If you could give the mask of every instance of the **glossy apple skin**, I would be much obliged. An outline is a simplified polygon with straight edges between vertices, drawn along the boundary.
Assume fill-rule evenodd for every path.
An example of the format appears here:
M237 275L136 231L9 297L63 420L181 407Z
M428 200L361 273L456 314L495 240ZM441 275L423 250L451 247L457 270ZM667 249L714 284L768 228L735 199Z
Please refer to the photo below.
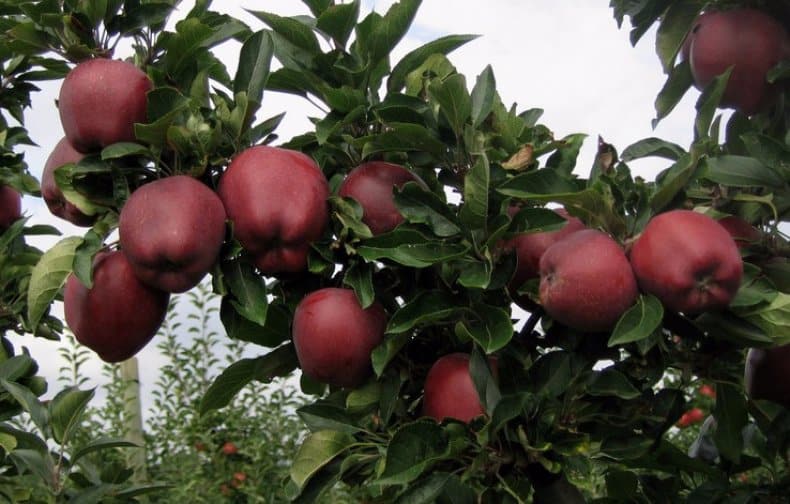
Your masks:
M743 263L736 243L724 227L711 217L689 210L673 210L652 217L630 251L630 260L641 291L655 295L668 309L689 314L694 314L727 307L735 295L740 285L743 273Z
M392 230L403 222L404 218L398 209L394 201L393 189L401 187L408 182L415 181L422 184L421 180L405 168L396 164L380 161L372 161L358 166L349 173L342 183L338 191L339 196L353 198L360 204L363 210L362 220L370 229L373 235L379 235Z
M718 223L723 226L732 237L739 248L745 248L754 243L759 241L762 237L761 231L740 217L734 216L726 216L718 220Z
M64 293L64 309L66 322L78 341L96 352L105 362L120 362L133 356L153 338L165 318L169 299L168 293L151 288L138 280L125 256L119 251L97 254L93 267L93 287L89 291L72 273L66 283Z
M291 150L266 146L255 146L244 151L237 156L220 179L218 193L234 226L234 234L243 247L254 257L257 267L266 275L299 272L306 269L310 244L321 237L328 223L329 217L327 202L329 191L327 180L315 162L304 154Z
M747 355L744 376L745 389L749 397L754 400L760 399L769 400L790 408L790 344L771 348L751 348Z
M119 226L120 244L135 273L140 280L152 287L172 293L184 292L196 286L216 262L225 236L225 224L226 216L223 204L215 192L204 184L189 176L179 175L160 179L142 186L131 194L120 213Z
M441 357L434 363L429 371L424 384L423 414L440 422L446 418L451 418L467 423L479 416L485 414L485 410L481 402L470 373L470 355L463 353L453 353ZM491 361L492 371L495 371L495 361Z
M505 242L502 248L506 251L512 250L516 253L517 261L516 270L508 286L514 294L527 280L540 277L539 263L542 256L549 247L555 243L586 227L578 218L570 216L565 209L558 209L554 211L567 220L563 227L554 231L531 233L526 233L515 237Z
M152 88L152 83L144 72L132 64L124 61L99 58L82 62L69 72L61 86L58 103L61 122L66 136L75 149L84 153L96 151L114 143L124 141L135 142L134 123L146 123L147 92Z
M637 283L627 258L621 246L604 232L588 229L576 232L548 248L540 260L540 301L547 313L555 320L566 326L585 332L597 332L611 330L624 312L633 305L638 296Z
M744 8L717 12L710 12L697 22L689 50L690 65L695 84L700 89L704 89L716 77L733 65L733 70L721 101L721 106L738 109L749 116L765 109L774 98L776 89L765 80L767 72L790 55L788 33L780 23L767 14L757 10Z
M21 217L21 194L12 187L5 185L0 185L0 232L4 231L9 227L17 220Z
M67 201L55 180L54 173L57 168L65 165L79 162L85 155L74 148L65 136L56 145L45 163L41 181L41 193L51 213L75 225L83 227L91 227L97 217L84 214L74 205Z
M362 308L353 290L341 288L324 288L307 295L297 306L293 317L292 335L297 356L304 374L314 380L334 386L352 388L361 385L371 375L371 351L382 342L387 322L386 314L381 305L375 303L366 309Z

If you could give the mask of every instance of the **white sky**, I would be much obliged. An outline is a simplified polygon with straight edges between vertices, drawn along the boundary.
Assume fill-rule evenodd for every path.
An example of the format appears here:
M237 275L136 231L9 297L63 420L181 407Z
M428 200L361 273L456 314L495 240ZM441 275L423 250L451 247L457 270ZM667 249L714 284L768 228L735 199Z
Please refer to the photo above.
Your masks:
M574 132L588 134L576 171L587 174L594 158L598 134L621 151L630 144L645 137L658 136L686 147L691 143L696 92L691 92L671 115L654 131L650 126L654 115L653 102L664 81L659 61L653 50L654 34L649 32L635 49L630 46L627 25L619 31L606 0L566 0L559 2L544 0L494 0L484 3L474 0L424 0L412 29L395 52L393 63L408 51L442 35L470 33L482 36L450 54L450 58L471 84L488 63L492 65L500 94L506 104L517 102L519 110L537 107L545 110L540 122L552 129L558 138ZM34 96L33 109L27 112L27 125L32 137L41 147L28 149L25 157L34 176L40 177L44 162L62 133L54 102L60 83L42 85L42 92ZM277 132L283 140L308 130L310 125L305 116L318 114L317 110L298 99L267 92L259 118L269 117L284 111L287 115ZM214 9L241 18L255 29L263 28L262 22L242 11L240 6L287 15L308 13L307 8L295 0L270 0L266 2L225 0L214 2ZM12 339L17 344L28 346L54 391L58 367L62 365L56 353L57 344L27 337ZM42 200L26 197L22 206L33 223L55 224L67 235L82 235L85 231L50 216ZM156 370L162 361L153 342L137 355L141 361L143 394L156 380ZM666 162L644 161L630 164L634 174L651 180L657 171L666 167ZM230 45L216 51L232 75L236 69L238 45ZM363 1L362 17L373 7L382 14L393 2L389 0ZM97 358L84 368L88 375L97 377L102 363ZM54 241L35 242L43 249ZM151 404L144 399L144 407Z

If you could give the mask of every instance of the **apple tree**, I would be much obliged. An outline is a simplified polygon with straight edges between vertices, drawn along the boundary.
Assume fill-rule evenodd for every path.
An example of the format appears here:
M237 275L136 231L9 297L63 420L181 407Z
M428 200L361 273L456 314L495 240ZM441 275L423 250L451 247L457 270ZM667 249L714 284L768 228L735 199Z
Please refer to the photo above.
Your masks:
M77 155L51 163L59 208L72 204L87 233L60 241L37 261L25 290L27 332L40 331L63 286L66 320L78 339L107 360L123 360L149 342L161 321L160 299L189 288L209 273L221 299L220 318L228 337L260 345L260 356L239 360L218 377L201 401L202 412L226 405L247 384L301 371L301 386L316 399L296 412L310 431L295 455L285 490L297 502L312 502L341 481L368 502L718 502L780 499L787 494L790 423L784 344L790 344L789 246L782 226L790 213L790 140L787 109L788 11L776 2L612 0L615 21L630 20L634 44L656 23L656 50L668 80L656 99L657 119L665 117L694 84L701 89L691 146L648 137L621 149L600 140L593 167L576 166L585 134L558 137L540 121L542 110L503 103L490 65L471 78L457 72L450 53L476 37L447 34L394 59L391 54L418 14L420 0L400 0L383 13L362 13L360 1L304 0L307 15L289 17L254 9L255 26L213 10L210 1L199 1L173 25L175 2L2 2L9 49L24 63L63 76L59 108L66 139ZM278 93L294 94L317 106L310 130L279 143L275 132L282 116L262 113ZM702 383L715 386L715 399L694 440L686 443L673 426L691 424L692 392ZM662 158L667 166L653 181L633 176L627 163L646 157ZM125 39L131 41L129 64L144 74L100 69ZM225 42L239 46L238 68L228 69L214 51ZM758 42L728 47L735 34ZM40 63L51 53L59 65ZM123 302L127 291L139 302Z

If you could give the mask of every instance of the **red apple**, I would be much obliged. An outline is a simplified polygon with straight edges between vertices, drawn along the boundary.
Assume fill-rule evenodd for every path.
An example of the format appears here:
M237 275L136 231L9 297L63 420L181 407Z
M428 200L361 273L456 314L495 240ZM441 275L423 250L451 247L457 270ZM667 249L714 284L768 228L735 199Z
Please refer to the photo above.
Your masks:
M99 58L82 62L69 72L64 80L59 94L58 105L62 125L69 142L80 152L91 152L121 141L135 141L134 124L147 122L147 93L152 87L152 83L144 72L132 64L124 61Z
M704 396L708 397L712 399L715 399L716 395L715 390L712 386L707 384L704 384L699 387L699 393Z
M434 363L429 371L424 384L423 414L440 422L446 418L453 418L467 423L479 416L485 414L485 410L481 402L470 373L470 355L463 353L453 353L441 357ZM496 372L496 360L489 359L492 368L492 372Z
M324 288L309 294L298 305L294 313L292 333L297 356L304 374L314 380L336 386L353 388L362 384L371 373L371 352L382 341L387 322L386 314L378 302L363 310L353 290L340 288Z
M697 30L704 20L712 11L706 11L698 16L692 24L690 29L683 41L681 48L678 55L679 61L688 61L690 57L691 44Z
M21 218L21 194L12 187L7 185L0 185L0 233L9 227L17 220Z
M563 227L555 231L528 233L522 234L504 242L503 251L515 251L517 259L516 270L508 286L509 290L514 294L527 280L539 277L539 265L540 259L547 249L555 243L580 230L585 229L585 225L578 218L570 216L565 209L558 209L554 211L567 220Z
M243 247L255 258L256 265L266 276L282 272L298 272L306 269L310 244L321 237L328 223L329 218L327 202L329 191L327 180L315 162L304 154L290 150L266 146L256 146L243 151L232 162L219 181L218 193L234 226L234 234Z
M396 164L380 161L372 161L361 165L353 169L343 181L338 191L339 196L353 198L360 204L363 210L362 220L370 229L373 235L377 235L391 231L405 220L394 203L393 189L401 187L408 182L415 181L422 184L421 180L405 168Z
M56 169L67 164L79 162L85 155L76 150L64 136L57 144L46 161L41 180L41 190L42 196L52 214L78 226L89 227L95 222L96 217L85 214L73 204L67 201L57 184L54 175Z
M727 307L734 297L740 285L743 272L743 264L739 250L730 234L715 220L703 214L688 210L674 210L657 215L652 218L634 244L630 252L630 260L641 290L654 295L667 307L676 311L692 314Z
M680 428L685 428L689 426L700 422L704 420L705 415L703 411L699 408L695 407L684 413L683 414L676 424Z
M630 265L621 246L604 232L588 229L578 231L549 247L540 259L540 301L547 313L555 320L569 327L583 331L594 332L611 330L624 312L632 306L638 297L637 285Z
M221 452L225 455L228 456L234 455L238 453L238 449L234 442L230 442L232 441L228 441L223 444L221 448Z
M754 348L749 350L746 360L744 376L744 383L747 394L752 399L770 400L790 409L790 344L781 346L769 348Z
M723 226L732 237L739 248L744 248L758 241L762 238L762 234L760 230L753 226L745 220L736 216L726 216L718 220L718 223Z
M121 210L119 223L120 246L138 278L145 283L155 288L173 293L186 291L197 285L216 262L225 234L225 209L217 194L204 184L189 176L179 175L160 179L144 185L133 192Z
M766 75L776 65L790 54L788 34L782 24L767 14L755 9L743 8L709 13L697 22L689 51L691 70L697 87L702 90L717 76L725 72L729 67L733 67L727 86L721 101L721 106L735 108L750 116L762 110L773 100L776 88L767 82Z
M134 274L131 266L121 251L97 254L93 267L93 287L89 290L72 274L66 282L64 294L64 308L66 322L79 342L95 351L105 362L119 362L132 357L154 337L165 317L170 296L166 293L152 288L140 282Z

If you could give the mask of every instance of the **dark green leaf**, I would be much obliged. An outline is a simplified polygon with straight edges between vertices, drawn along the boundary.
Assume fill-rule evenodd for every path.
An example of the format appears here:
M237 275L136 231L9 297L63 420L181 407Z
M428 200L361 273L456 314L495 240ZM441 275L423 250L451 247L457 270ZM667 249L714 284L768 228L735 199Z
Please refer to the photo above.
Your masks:
M433 473L411 485L410 484L407 490L398 497L397 504L432 504L438 502L438 499L452 475L447 473Z
M424 63L427 58L435 54L447 54L470 41L475 39L478 35L448 35L430 42L410 52L405 56L396 64L391 73L387 85L387 89L391 93L401 90L404 87L407 75Z
M472 101L471 112L472 124L476 127L480 125L492 111L496 94L496 83L491 65L487 65L483 72L478 76L471 94L471 103Z
M697 114L695 121L695 138L699 139L706 138L710 136L709 132L713 123L713 119L719 106L722 97L726 88L732 71L732 66L723 74L714 78L712 82L704 89L696 104Z
M491 176L489 163L486 155L480 155L475 162L471 169L466 175L464 179L464 202L460 214L461 222L470 229L482 229L485 227L488 215L490 178Z
M398 227L393 231L364 241L362 246L357 249L358 254L369 261L388 259L403 265L417 268L421 268L462 256L469 248L461 244L431 241L418 231Z
M669 160L676 161L685 153L684 149L678 145L659 138L651 137L639 141L627 147L621 154L621 159L626 162L646 157L653 156L661 157Z
M0 384L22 407L25 411L29 413L31 419L42 434L46 437L50 434L50 419L48 410L35 396L27 387L4 379L0 379Z
M348 4L329 5L317 18L317 28L331 37L340 48L345 48L350 35L353 30L358 18L360 5L359 0L355 0Z
M713 413L717 425L713 437L720 454L731 462L739 463L743 446L743 440L742 431L748 421L747 407L746 400L741 390L729 383L718 383L716 389L716 401Z
M401 123L390 123L387 130L377 135L359 138L356 142L361 144L363 159L375 154L385 152L422 151L430 153L439 158L443 157L447 152L447 146L430 130L417 124Z
M637 388L632 384L624 374L612 368L600 371L596 371L591 382L587 388L589 394L595 396L614 396L623 399L629 400L640 396L641 394Z
M495 368L497 364L496 359L487 359L476 347L470 356L469 372L473 380L481 404L484 405L485 410L489 415L495 410L501 399L501 394L495 378Z
M272 30L280 35L286 40L295 46L312 54L317 54L321 52L319 44L317 39L311 28L295 18L283 17L272 13L261 11L254 11L250 10L249 12L272 28Z
M684 61L673 68L666 81L656 98L655 103L656 117L652 122L654 129L661 120L667 116L677 105L694 82L691 72L689 61Z
M401 0L392 5L383 17L367 18L357 26L357 41L363 49L370 65L374 64L387 57L408 30L421 3L421 0ZM372 28L367 25L366 21L372 24ZM375 23L370 22L375 19Z
M290 318L281 305L267 307L266 322L264 327L239 314L232 303L232 296L223 296L220 307L220 319L229 338L248 342L267 347L276 347L290 338Z
M94 390L80 390L75 387L69 387L59 392L48 405L49 413L51 419L52 433L54 440L60 444L66 444L74 427L81 422L83 413L89 402L94 396Z
M384 341L374 349L371 355L372 366L376 375L380 377L388 364L408 342L412 337L411 332L401 332L386 335Z
M407 484L416 479L422 474L438 459L448 454L449 447L446 435L440 426L433 421L418 421L402 427L394 434L387 448L384 470L380 478L374 482L381 485L388 484Z
M456 326L456 333L472 339L488 354L492 353L502 348L510 342L514 333L513 327L509 312L501 308L483 304L476 304L470 312L473 318L460 321Z
M234 81L234 93L245 92L249 100L257 104L261 103L263 93L268 77L273 51L273 45L272 40L268 32L261 30L250 36L244 43L239 54L239 62Z
M120 142L118 143L112 144L104 148L101 152L101 159L104 160L116 159L128 156L137 155L148 156L152 155L146 146L140 144L129 142Z
M351 419L344 408L327 402L320 402L301 407L296 412L311 432L317 432L325 430L330 430L354 435L361 430Z
M739 187L767 187L781 188L785 183L780 176L770 168L756 159L751 157L730 155L724 155L706 159L703 177L716 183Z
M290 473L291 478L301 491L308 482L318 471L351 446L354 442L354 438L347 433L329 430L324 430L310 434L301 445L291 466Z
M72 455L71 460L72 464L74 464L83 457L94 452L115 448L134 447L138 447L138 445L123 439L117 438L101 438L92 440L83 446Z
M375 293L373 283L373 264L362 262L356 262L347 269L343 278L343 284L352 288L363 309L365 309L372 305L375 300Z
M436 79L429 85L428 90L429 96L439 105L439 109L447 120L456 136L460 137L463 130L464 126L470 118L472 110L472 103L471 98L467 89L465 77L461 74L454 74L441 81Z
M443 238L454 236L460 232L460 228L456 222L454 214L444 201L438 195L426 190L417 183L410 182L394 193L394 201L400 212L409 222L427 224L436 235Z
M389 321L386 332L390 334L404 333L419 325L440 322L454 318L461 308L456 301L444 291L426 291L418 294L414 299L407 303L392 315Z
M610 347L642 340L649 337L661 324L664 312L661 302L653 296L649 295L640 295L635 305L630 308L619 320L609 340L608 345Z
M261 326L265 326L266 322L268 305L267 298L267 291L265 281L256 271L253 265L243 260L235 260L223 264L223 271L224 279L232 296L230 303L240 315Z
M677 54L703 5L698 2L674 2L669 7L660 21L656 36L656 50L665 72L670 73Z
M27 315L33 332L36 328L63 285L71 272L76 249L82 243L82 239L78 237L66 237L43 254L31 273L30 282L27 294L28 311Z

